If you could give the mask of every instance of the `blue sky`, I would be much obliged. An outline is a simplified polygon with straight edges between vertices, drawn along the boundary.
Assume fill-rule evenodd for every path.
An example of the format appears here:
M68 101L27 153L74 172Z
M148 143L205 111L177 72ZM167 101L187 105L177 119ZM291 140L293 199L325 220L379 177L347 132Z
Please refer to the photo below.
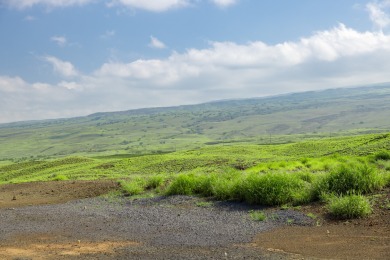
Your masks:
M0 0L0 123L15 121L78 116L101 111L115 111L136 108L191 104L222 99L257 97L284 93L390 82L390 0L329 0L325 1L313 0L136 0Z

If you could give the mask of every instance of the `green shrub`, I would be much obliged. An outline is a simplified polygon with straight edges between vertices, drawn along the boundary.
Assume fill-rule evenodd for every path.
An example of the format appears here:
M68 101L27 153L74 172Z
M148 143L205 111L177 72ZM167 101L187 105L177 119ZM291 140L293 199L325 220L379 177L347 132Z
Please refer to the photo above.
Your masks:
M189 195L193 194L193 192L195 185L193 176L192 176L185 174L181 174L174 179L167 189L166 192L167 195Z
M313 183L316 177L317 176L312 173L308 172L299 172L295 173L297 176L299 178L304 181L309 183Z
M376 161L381 160L390 160L390 152L385 150L378 152L374 155L374 158Z
M60 175L55 175L53 179L55 181L62 181L69 180L69 178L67 176L59 174Z
M200 173L196 174L190 173L185 174L181 174L174 178L173 180L166 190L166 194L169 195L179 194L184 195L192 195L197 194L205 196L213 196L219 199L225 200L230 199L234 199L235 197L236 182L240 180L240 172L229 169L226 169L226 173L216 173L204 174Z
M389 187L390 185L390 172L386 172L385 174L384 172L385 185Z
M130 181L121 181L120 184L122 188L126 194L131 196L133 195L137 195L143 193L145 190L146 185L146 181L144 179L140 178L136 178Z
M167 189L166 192L167 195L188 195L201 194L205 196L209 196L212 195L212 176L207 175L203 174L204 175L186 174L180 174L174 179Z
M236 194L235 190L237 185L237 179L230 179L221 177L215 179L212 186L213 195L216 199L225 200L233 199L237 196L234 194Z
M312 199L312 194L311 185L293 174L279 173L269 173L265 174L251 174L242 182L238 185L236 193L244 200L250 203L265 205L280 205L289 203L294 204L298 204L311 201Z
M348 196L335 197L330 200L327 206L327 208L330 214L335 217L341 219L358 218L367 216L372 213L372 209L368 199L361 195L346 195Z
M217 198L215 199L228 200L233 199L237 199L243 197L236 193L239 191L238 188L240 184L245 178L246 174L239 171L231 170L227 169L226 168L225 173L216 175L213 180L212 187L213 194L211 194Z
M343 164L336 168L324 177L318 184L316 188L316 192L318 196L322 193L334 193L338 195L357 193L361 193L363 194L375 191L383 187L385 183L384 176L378 172L376 168L367 164L357 163L353 164Z
M145 189L155 189L161 186L166 180L167 179L166 176L162 175L163 174L160 174L149 177L146 181Z

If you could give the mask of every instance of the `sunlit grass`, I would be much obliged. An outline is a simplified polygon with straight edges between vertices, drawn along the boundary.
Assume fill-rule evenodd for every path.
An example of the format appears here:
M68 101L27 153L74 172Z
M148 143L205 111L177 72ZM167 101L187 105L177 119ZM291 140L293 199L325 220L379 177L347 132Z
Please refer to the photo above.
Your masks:
M329 202L327 207L330 214L337 218L343 219L358 218L365 217L371 214L372 208L367 198L361 195L345 195L347 196L335 197L331 198Z
M188 151L165 154L118 158L110 157L105 158L67 157L55 160L29 161L0 165L0 183L15 183L36 181L85 180L110 179L121 180L124 195L131 196L141 196L154 194L173 195L177 194L206 196L219 200L234 200L263 205L299 205L322 199L328 203L335 194L339 197L354 194L368 194L379 190L386 185L390 185L390 160L386 160L388 151L382 147L390 147L390 137L368 135L358 137L338 138L321 141L311 141L291 144L273 145L245 145L241 144L228 146L220 145ZM329 140L335 147L325 144Z

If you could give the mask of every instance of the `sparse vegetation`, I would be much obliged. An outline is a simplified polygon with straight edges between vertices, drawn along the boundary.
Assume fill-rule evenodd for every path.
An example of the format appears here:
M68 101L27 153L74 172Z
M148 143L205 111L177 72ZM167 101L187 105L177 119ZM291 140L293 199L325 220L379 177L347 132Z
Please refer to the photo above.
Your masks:
M146 186L146 182L144 179L140 178L136 178L130 181L121 181L120 184L121 186L124 191L125 195L130 195L128 196L136 195L140 194L144 192Z
M355 218L365 217L371 214L372 210L371 206L367 198L361 195L357 195L353 194L354 195L336 196L331 198L327 206L330 214L335 217L340 219L344 219Z
M196 206L205 208L212 207L213 203L212 202L204 201L199 201L201 202L197 202L196 205Z
M265 221L267 218L266 214L262 211L256 210L252 210L248 212L250 213L249 214L252 220L259 221Z

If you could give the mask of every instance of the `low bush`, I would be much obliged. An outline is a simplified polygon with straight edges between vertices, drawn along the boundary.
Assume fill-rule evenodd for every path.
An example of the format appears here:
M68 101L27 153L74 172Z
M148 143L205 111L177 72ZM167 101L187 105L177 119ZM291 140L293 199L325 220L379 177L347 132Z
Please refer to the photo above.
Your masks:
M333 170L319 181L316 186L316 191L317 197L324 193L333 193L339 195L357 193L365 194L366 193L372 192L381 188L385 185L385 179L382 173L381 175L376 168L365 163L349 163L347 164L343 164Z
M64 175L58 174L59 175L55 175L53 178L54 181L62 181L69 180L69 179L68 177Z
M170 184L166 191L167 195L181 194L182 195L192 195L197 194L205 196L212 196L218 199L226 200L230 199L244 201L254 204L268 205L297 204L308 202L313 199L312 185L303 179L313 180L307 176L303 177L296 174L278 173L268 173L264 174L252 173L247 174L240 172L231 172L224 174L211 174L207 175L189 174L182 174L177 176Z
M176 177L169 186L166 191L166 195L189 195L200 194L206 196L213 196L212 186L214 175L212 174L208 175L202 174L195 174L189 173L191 174L181 174Z
M372 210L371 206L368 200L364 196L360 195L345 195L347 196L334 197L329 200L327 207L328 210L331 215L337 218L342 219L358 218L365 217L371 214Z
M121 181L120 184L122 188L126 195L132 196L133 195L137 195L142 193L145 191L146 183L145 179L140 178L136 178L130 181Z
M377 152L374 156L374 158L376 161L381 160L390 160L390 152L385 150Z
M267 173L265 174L249 174L247 178L243 182L239 183L236 189L236 194L241 197L238 198L254 204L269 205L271 206L291 203L292 204L298 204L308 202L312 200L312 192L311 185L294 174L278 173Z
M195 179L194 175L184 174L180 174L174 179L167 189L166 192L167 195L191 195L193 194L195 189L196 189L197 183Z
M146 180L146 183L145 188L148 189L155 189L163 185L167 178L165 175L159 174L158 175L154 175L150 177Z

